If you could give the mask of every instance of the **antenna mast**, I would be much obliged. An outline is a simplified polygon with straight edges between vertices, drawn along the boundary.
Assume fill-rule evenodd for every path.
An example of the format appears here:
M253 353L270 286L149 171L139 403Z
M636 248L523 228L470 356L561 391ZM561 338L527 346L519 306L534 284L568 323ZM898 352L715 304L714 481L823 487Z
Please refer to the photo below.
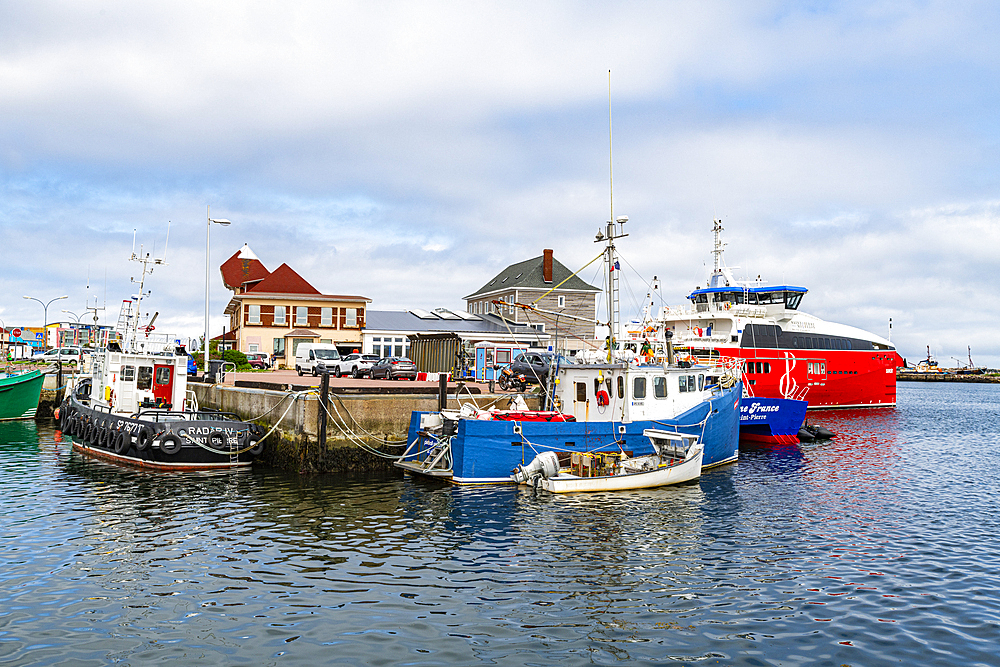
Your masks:
M615 238L627 236L623 231L623 224L629 220L627 216L614 217L613 206L613 169L612 146L611 85L611 71L609 70L609 180L611 218L607 221L605 231L599 231L596 237L596 242L606 242L605 255L605 260L607 267L607 279L608 323L609 331L607 339L607 361L611 363L619 331L619 283L618 279L620 270L616 255L614 242Z

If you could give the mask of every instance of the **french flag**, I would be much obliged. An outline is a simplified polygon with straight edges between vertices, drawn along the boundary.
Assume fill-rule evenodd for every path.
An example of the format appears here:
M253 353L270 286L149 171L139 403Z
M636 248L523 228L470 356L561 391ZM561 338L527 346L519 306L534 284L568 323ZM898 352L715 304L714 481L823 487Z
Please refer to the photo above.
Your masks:
M609 272L612 272L616 270L620 270L619 262L617 260L610 269Z

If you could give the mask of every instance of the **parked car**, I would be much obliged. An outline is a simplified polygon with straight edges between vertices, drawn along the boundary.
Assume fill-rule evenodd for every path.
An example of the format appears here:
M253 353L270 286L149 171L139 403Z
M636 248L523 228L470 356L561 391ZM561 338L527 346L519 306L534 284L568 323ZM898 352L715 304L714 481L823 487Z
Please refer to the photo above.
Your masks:
M546 384L550 366L553 360L553 353L547 352L527 352L517 356L509 366L510 370L515 377L523 374L528 384ZM561 367L575 362L559 354L557 361Z
M340 360L340 356L334 344L326 343L303 343L297 347L295 359L295 369L299 376L309 373L315 376L326 371L325 365Z
M65 364L74 363L78 365L82 362L82 348L66 347L54 348L44 352L38 352L32 356L32 361L39 363L52 363L59 361Z
M259 369L266 369L271 367L268 361L268 356L266 353L256 352L246 353L246 356L249 364L252 368Z
M383 378L393 380L401 378L408 378L411 380L416 380L416 371L415 366L411 360L405 357L384 357L372 365L370 371L370 377L373 379Z
M370 354L366 354L352 353L333 364L332 371L338 378L349 374L354 378L358 378L369 375L372 365L381 359L378 355Z

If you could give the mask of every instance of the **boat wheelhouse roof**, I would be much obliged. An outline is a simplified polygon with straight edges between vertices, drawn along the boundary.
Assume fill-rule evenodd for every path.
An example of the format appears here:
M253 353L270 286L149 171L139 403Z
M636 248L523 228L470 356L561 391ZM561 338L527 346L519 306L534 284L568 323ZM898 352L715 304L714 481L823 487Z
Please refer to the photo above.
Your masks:
M703 294L720 293L751 293L755 294L779 292L790 292L805 293L809 290L803 287L783 285L781 286L768 286L752 287L746 288L738 286L706 287L694 290L687 298L692 299L697 295Z

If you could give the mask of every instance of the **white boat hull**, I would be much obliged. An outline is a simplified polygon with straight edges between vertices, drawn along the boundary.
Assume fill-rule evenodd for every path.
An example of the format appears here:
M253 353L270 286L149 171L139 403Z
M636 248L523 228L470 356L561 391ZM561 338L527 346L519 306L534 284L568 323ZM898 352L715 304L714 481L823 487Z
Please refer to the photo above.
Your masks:
M690 450L685 460L675 465L661 467L655 470L636 473L594 477L580 477L563 473L547 478L538 478L537 487L553 493L593 492L643 489L678 484L700 478L704 451L702 443L696 443Z

